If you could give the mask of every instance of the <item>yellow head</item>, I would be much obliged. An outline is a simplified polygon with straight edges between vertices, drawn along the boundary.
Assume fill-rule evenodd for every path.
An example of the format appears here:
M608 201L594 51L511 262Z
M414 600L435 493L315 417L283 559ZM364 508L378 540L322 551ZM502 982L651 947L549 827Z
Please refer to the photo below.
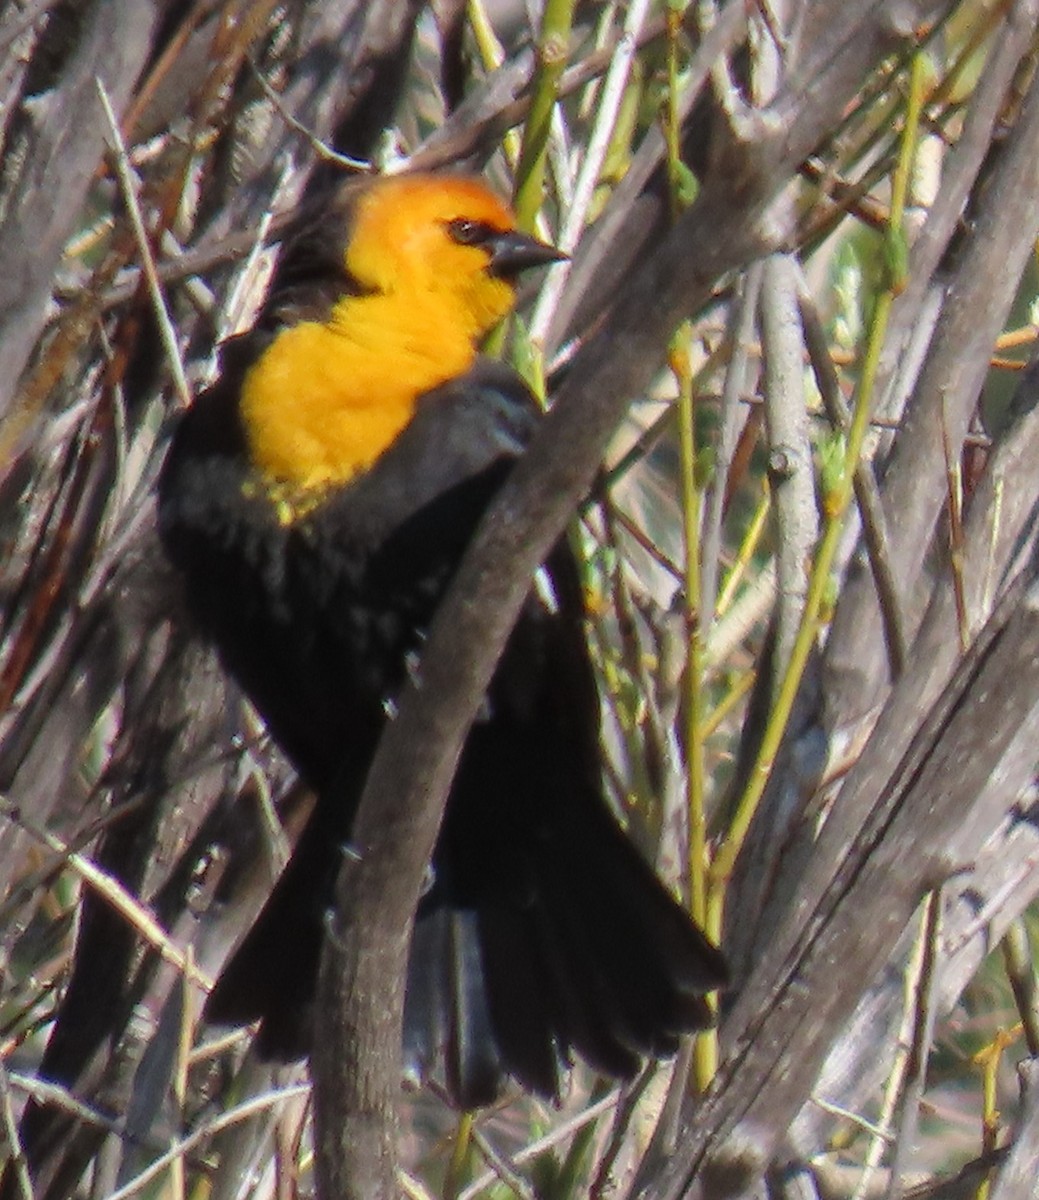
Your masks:
M562 258L558 251L517 230L512 211L479 180L462 176L418 174L384 178L363 187L356 202L344 265L365 290L403 297L436 297L475 340L483 336L512 309L515 297L515 279L520 270Z
M357 285L334 303L326 319L300 321L281 330L244 377L239 403L253 462L271 492L291 508L289 519L306 511L328 489L347 482L376 461L409 422L421 397L450 379L461 377L472 366L480 339L513 308L516 276L524 269L563 257L556 250L517 230L512 212L481 181L450 175L410 175L363 182L345 198L345 267Z

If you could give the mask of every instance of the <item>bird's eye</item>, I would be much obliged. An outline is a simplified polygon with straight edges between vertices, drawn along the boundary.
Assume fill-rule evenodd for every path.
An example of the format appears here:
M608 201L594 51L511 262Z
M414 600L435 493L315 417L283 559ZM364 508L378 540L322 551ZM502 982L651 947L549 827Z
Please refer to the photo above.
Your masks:
M453 241L462 245L476 245L486 238L487 231L486 227L478 221L466 218L456 218L448 223L447 229Z

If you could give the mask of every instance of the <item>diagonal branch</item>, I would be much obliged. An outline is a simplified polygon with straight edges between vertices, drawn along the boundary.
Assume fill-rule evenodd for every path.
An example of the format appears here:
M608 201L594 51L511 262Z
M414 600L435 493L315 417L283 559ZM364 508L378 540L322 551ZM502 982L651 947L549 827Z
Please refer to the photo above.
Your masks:
M890 955L924 892L956 872L955 841L965 822L994 829L1004 813L1007 795L1016 795L1031 777L1035 739L1039 724L1039 594L1034 565L1012 585L947 686L906 745L906 703L915 698L912 676L906 676L841 796L876 796L868 815L846 847L837 811L825 826L796 907L775 937L773 951L749 982L727 1020L730 1049L714 1088L680 1139L681 1150L652 1196L676 1200L706 1163L752 1172L771 1159L788 1129L790 1117L807 1099L824 1054L845 1024L865 986Z
M863 79L900 35L890 11L906 5L875 4L851 18L844 4L832 0L815 6L857 35L846 39L816 88L807 90L781 120L752 121L746 140L733 140L697 201L632 278L601 333L580 352L554 409L479 530L431 629L419 684L409 687L397 720L388 726L372 768L355 827L356 854L344 861L320 979L317 1042L322 1051L312 1059L315 1088L319 1195L347 1200L391 1200L395 1195L394 1106L398 1088L400 1026L408 931L461 744L534 573L590 484L612 432L630 400L648 385L678 320L705 304L717 279L757 257L782 231L763 233L770 205L823 135L833 114L855 95Z

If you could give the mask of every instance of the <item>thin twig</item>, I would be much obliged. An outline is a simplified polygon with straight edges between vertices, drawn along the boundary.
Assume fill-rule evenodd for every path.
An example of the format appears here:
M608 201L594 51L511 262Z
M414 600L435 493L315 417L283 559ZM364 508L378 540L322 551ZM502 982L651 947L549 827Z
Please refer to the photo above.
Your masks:
M72 849L58 837L28 821L23 813L17 813L17 820L20 827L64 860L75 874L129 921L138 933L189 980L208 992L214 986L211 978L194 963L190 955L181 951L154 917L116 878L102 871L88 858ZM0 812L10 807L0 799Z
M954 452L949 434L944 402L940 411L941 428L940 435L945 471L948 519L948 541L949 563L961 651L966 651L970 641L970 631L966 605L964 577L963 484L959 454Z
M846 1122L856 1126L875 1139L883 1143L891 1143L894 1139L894 1135L884 1126L876 1122L871 1122L860 1114L821 1098L813 1094L810 1102L817 1108Z
M937 967L942 910L942 890L938 887L930 892L925 902L921 935L921 953L919 977L914 988L913 1033L907 1068L906 1087L900 1099L901 1116L892 1161L886 1200L900 1200L908 1161L915 1148L918 1129L920 1104L926 1082L927 1067L934 1028Z
M376 167L371 162L339 153L319 138L314 132L301 122L287 110L280 95L274 88L256 62L254 56L250 55L246 59L253 75L276 113L289 129L300 135L319 160L342 168L347 171L358 173L372 174Z
M910 1050L913 1038L917 1005L915 998L919 990L923 966L924 946L923 927L922 923L905 969L903 990L904 994L901 1024L894 1037L892 1062L881 1098L879 1113L873 1126L869 1131L871 1139L864 1157L862 1171L851 1200L863 1200L870 1192L870 1186L881 1165L882 1159L897 1139L892 1124L906 1090L906 1081L910 1068Z
M745 274L734 304L730 307L729 322L732 350L726 367L720 402L720 426L714 447L714 465L704 502L704 525L701 537L701 619L705 630L709 631L715 619L727 483L743 416L740 402L748 383L748 371L761 279L761 264L753 264Z
M599 1200L607 1194L612 1173L630 1130L638 1105L656 1074L655 1063L647 1066L635 1080L621 1091L610 1132L600 1155L594 1178L589 1186L589 1197L593 1200Z
M621 1089L615 1088L609 1094L566 1121L557 1126L549 1133L525 1146L510 1159L513 1167L521 1167L560 1143L617 1105L621 1095ZM458 1196L457 1200L475 1200L479 1193L493 1184L498 1177L495 1171L487 1171L476 1179Z
M1039 1015L1036 1010L1036 985L1035 970L1027 927L1024 921L1018 916L1008 927L1002 942L1005 970L1012 989L1030 1055L1034 1058L1039 1058Z
M517 1170L514 1163L496 1149L479 1129L473 1127L472 1137L481 1154L491 1167L493 1175L515 1193L519 1200L536 1200L535 1191Z
M178 1160L189 1154L205 1141L231 1126L238 1124L281 1103L306 1095L309 1091L309 1084L298 1084L268 1092L225 1111L184 1138L174 1142L167 1151L156 1159L123 1186L109 1194L106 1200L126 1200L140 1191L149 1183Z
M154 258L137 197L135 175L103 82L97 75L95 83L105 115L113 145L115 167L141 257L141 263L162 342L178 397L185 408L190 401L190 393L175 331L164 300Z
M904 670L907 648L904 613L893 572L887 527L879 489L870 463L865 458L856 464L853 477L855 496L870 566L877 592L892 680L898 679ZM850 424L850 412L844 399L819 313L802 273L799 294L801 320L812 370L827 416L835 429L846 435ZM881 424L877 419L871 419L871 425Z
M579 235L587 220L587 215L614 129L648 7L648 0L634 0L628 6L622 31L616 45L597 104L595 121L589 137L572 197L567 201L564 220L556 242L567 253L575 248ZM540 345L547 335L569 275L570 263L564 260L549 270L530 321L530 337Z
M13 1173L18 1200L33 1200L33 1188L26 1159L19 1136L18 1126L14 1116L8 1072L4 1063L0 1060L0 1121L6 1145L6 1158L8 1166Z
M59 1084L13 1071L7 1074L8 1084L28 1095L39 1104L58 1109L70 1115L80 1122L119 1137L123 1136L123 1122L112 1118L90 1107Z

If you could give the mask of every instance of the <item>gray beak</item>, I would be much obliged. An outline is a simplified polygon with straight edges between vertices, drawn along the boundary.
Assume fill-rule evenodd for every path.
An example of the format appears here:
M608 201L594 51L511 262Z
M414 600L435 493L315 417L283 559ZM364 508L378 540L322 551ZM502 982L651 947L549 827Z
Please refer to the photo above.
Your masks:
M488 243L491 253L491 274L508 279L527 269L567 259L567 254L521 231L509 231L495 235Z

